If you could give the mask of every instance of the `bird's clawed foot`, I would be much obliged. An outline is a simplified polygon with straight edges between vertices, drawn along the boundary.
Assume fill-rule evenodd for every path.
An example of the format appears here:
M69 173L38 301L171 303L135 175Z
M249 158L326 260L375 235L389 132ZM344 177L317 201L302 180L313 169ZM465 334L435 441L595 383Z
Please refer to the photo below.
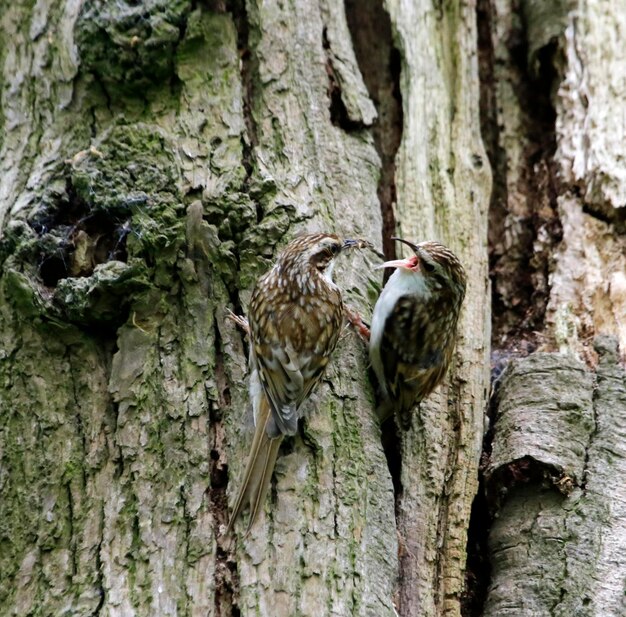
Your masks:
M246 317L237 315L227 308L227 318L233 322L244 331L245 334L249 336L250 332L249 322Z
M370 330L368 326L364 323L358 312L348 306L344 306L344 311L346 318L351 326L352 326L361 339L366 343L369 343L370 337Z

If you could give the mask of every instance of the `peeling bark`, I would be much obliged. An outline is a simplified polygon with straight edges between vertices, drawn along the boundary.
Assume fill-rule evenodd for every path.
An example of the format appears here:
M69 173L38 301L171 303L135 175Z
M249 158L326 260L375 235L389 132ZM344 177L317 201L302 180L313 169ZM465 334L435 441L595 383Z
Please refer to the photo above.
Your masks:
M622 487L611 480L620 474L625 460L623 419L626 414L626 377L620 363L615 338L601 337L595 342L600 361L594 376L580 361L558 354L534 354L517 362L503 375L499 393L501 400L495 426L494 449L488 470L487 490L501 504L490 535L490 549L493 572L484 615L548 614L553 615L622 615L624 610L623 570L619 565L625 548L624 497ZM526 413L541 415L540 419Z
M0 613L10 615L350 615L377 616L534 615L624 615L625 501L620 479L624 471L626 309L622 83L624 16L589 0L479 0L473 3L392 0L244 1L66 2L45 0L8 4L0 9L0 162L0 406ZM371 240L390 257L396 249L389 236L441 240L459 254L470 279L454 365L446 382L425 403L408 433L377 424L365 350L356 336L344 336L297 436L284 442L267 502L251 535L224 536L228 510L245 462L252 431L247 390L247 341L226 317L227 309L244 314L253 283L295 233L322 229ZM373 250L340 261L335 276L347 299L367 320L383 282ZM487 399L490 339L496 391L482 460L481 493L475 502Z
M471 606L471 615L564 615L615 616L624 614L624 559L616 556L624 542L622 489L612 480L623 465L622 431L625 416L623 359L625 318L623 275L626 255L623 233L623 177L616 160L624 154L613 109L621 104L623 88L614 78L623 50L615 35L623 29L623 16L603 12L597 3L569 1L545 3L531 1L488 0L479 3L482 89L482 127L495 173L490 216L491 273L494 286L494 327L492 365L496 391L483 464L484 496L477 507L490 527L486 533L475 518L469 536L475 540L475 552L488 551L490 572L485 575L486 563L475 555L471 561L484 571L476 574L474 598L481 598Z

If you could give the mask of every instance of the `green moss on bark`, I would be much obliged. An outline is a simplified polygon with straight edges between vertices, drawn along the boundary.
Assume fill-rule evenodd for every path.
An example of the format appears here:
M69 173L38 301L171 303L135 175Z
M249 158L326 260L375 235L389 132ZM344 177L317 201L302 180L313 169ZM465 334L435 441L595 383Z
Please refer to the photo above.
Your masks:
M94 72L102 82L128 94L142 95L146 88L167 81L174 73L174 55L192 5L191 0L156 0L149 2L109 2L105 0L95 0L85 4L76 26L76 39L81 56L83 70Z

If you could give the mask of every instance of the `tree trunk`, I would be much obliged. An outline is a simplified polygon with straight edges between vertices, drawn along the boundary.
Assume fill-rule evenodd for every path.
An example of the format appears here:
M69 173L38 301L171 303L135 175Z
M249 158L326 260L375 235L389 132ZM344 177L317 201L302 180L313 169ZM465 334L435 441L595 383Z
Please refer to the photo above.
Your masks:
M626 509L623 482L616 481L626 470L626 382L617 344L626 349L626 273L624 143L624 65L626 53L620 40L626 32L626 15L591 0L553 2L486 0L479 2L483 130L494 169L494 186L490 214L490 242L494 295L492 355L497 378L485 468L486 501L476 508L486 518L490 515L493 523L489 533L474 525L478 551L492 572L475 586L473 614L492 617L505 615L618 617L626 614L624 587L626 576Z
M560 2L546 13L543 3L483 0L478 3L334 0L277 2L157 0L153 3L18 1L0 8L1 65L0 300L0 615L421 616L490 615L618 615L623 613L623 492L618 481L623 464L624 378L615 341L625 344L624 222L623 131L620 107L623 16L599 16L595 5ZM283 443L266 505L249 536L240 522L233 537L224 532L252 438L252 421L247 390L247 339L225 315L246 312L252 286L291 237L313 229L368 239L392 257L394 234L413 240L440 239L457 252L470 278L454 365L444 385L422 404L419 419L407 433L377 422L365 346L350 332L342 338L323 381L311 397L298 436ZM382 284L376 252L365 250L340 259L335 277L347 301L368 320ZM488 391L490 324L489 248L494 286L493 350L500 379L484 462L484 486L475 502Z

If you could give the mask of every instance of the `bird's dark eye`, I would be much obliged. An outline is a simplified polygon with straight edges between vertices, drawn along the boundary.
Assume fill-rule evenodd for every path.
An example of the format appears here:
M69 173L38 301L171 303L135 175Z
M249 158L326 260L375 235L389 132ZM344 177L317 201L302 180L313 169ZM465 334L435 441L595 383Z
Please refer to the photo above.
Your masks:
M320 252L314 260L314 264L317 269L322 272L326 269L332 259L332 255L330 253L329 249L325 249L324 251Z
M436 267L432 262L429 262L423 259L422 264L424 268L427 272L431 273L435 271Z
M319 246L317 250L311 258L311 263L319 272L324 272L334 258L341 249L341 245L337 243L330 244L323 244Z

